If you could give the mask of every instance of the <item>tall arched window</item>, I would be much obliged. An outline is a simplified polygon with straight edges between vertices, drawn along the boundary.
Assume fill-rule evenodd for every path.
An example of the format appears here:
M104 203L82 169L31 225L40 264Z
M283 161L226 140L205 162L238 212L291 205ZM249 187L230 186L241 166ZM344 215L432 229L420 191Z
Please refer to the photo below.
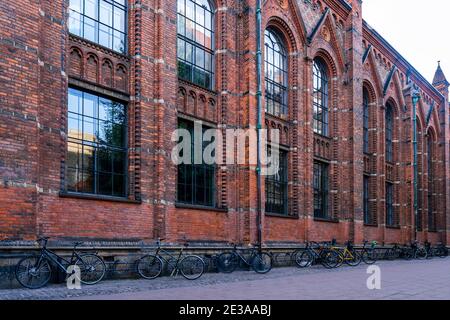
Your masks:
M385 151L386 155L385 155L387 163L388 162L392 162L394 161L393 150L393 134L394 126L393 128L394 120L394 112L393 107L389 102L386 106L385 115Z
M265 92L266 102L266 112L275 116L280 117L286 116L288 112L287 108L288 98L287 88L288 84L287 63L287 55L285 46L278 35L271 29L266 29L265 34L265 78L266 88Z
M321 135L328 136L328 120L329 104L328 100L329 94L329 78L326 65L324 61L318 58L315 58L313 66L313 113L313 126L314 132Z
M428 228L431 232L436 230L435 211L435 205L433 193L434 193L434 181L433 183L434 175L433 161L434 153L433 146L434 146L432 133L430 131L428 134L427 146L428 152L427 160L428 174Z
M367 154L369 153L369 120L370 116L369 112L369 95L368 91L364 87L363 92L363 152Z
M178 73L180 78L191 82L202 87L212 90L214 86L214 14L212 6L208 0L178 0L178 41L177 45L178 57Z

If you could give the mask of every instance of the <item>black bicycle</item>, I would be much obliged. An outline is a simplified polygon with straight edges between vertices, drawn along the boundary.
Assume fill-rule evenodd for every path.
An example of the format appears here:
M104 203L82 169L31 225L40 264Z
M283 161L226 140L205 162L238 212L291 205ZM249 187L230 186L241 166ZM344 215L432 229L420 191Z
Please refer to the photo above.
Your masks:
M225 252L219 255L217 262L218 268L220 272L226 273L230 273L234 272L241 262L245 265L252 268L256 272L260 274L265 274L271 271L273 263L272 257L270 254L262 252L256 247L249 248L251 250L245 249L238 249L236 244L232 244L233 246L233 251ZM244 252L248 252L247 258L244 254Z
M138 273L142 278L150 280L158 278L163 272L164 265L171 270L170 276L176 276L180 273L185 278L189 280L195 280L201 277L205 270L205 262L201 257L194 255L189 255L183 256L184 248L188 248L188 243L185 243L183 249L182 247L177 257L161 247L161 242L164 239L158 239L157 244L158 248L155 254L146 255L139 259L137 263L137 269Z
M325 242L321 244L314 242L306 242L306 248L296 251L293 256L298 267L303 268L307 268L317 263L321 263L324 268L331 269L338 267L339 263L339 256L337 252L329 249L331 243Z
M48 237L44 237L37 240L41 247L41 251L39 255L34 255L26 257L20 260L16 267L15 272L17 281L24 287L31 289L37 289L43 287L50 281L52 272L51 262L69 277L76 272L68 273L68 266L74 266L79 267L80 271L80 282L87 285L94 285L101 281L105 275L106 271L106 266L102 258L96 254L84 253L77 252L77 247L84 243L80 242L75 243L70 261L52 251L47 249Z
M427 241L426 241L424 245L427 252L427 259L430 259L434 257L445 258L448 254L447 248L442 244L438 244L436 247L432 247L431 243Z
M371 265L375 264L377 260L377 254L376 247L377 243L376 241L372 241L370 247L367 247L367 246L369 242L368 241L364 241L364 245L362 249L359 253L362 259L366 264Z
M409 249L406 249L404 256L405 260L417 259L422 260L427 259L428 255L428 253L425 247L419 246L419 244L417 240L413 242L410 245Z
M405 249L401 247L396 243L390 248L386 249L384 256L384 259L389 260L391 261L396 260L403 256L404 254Z

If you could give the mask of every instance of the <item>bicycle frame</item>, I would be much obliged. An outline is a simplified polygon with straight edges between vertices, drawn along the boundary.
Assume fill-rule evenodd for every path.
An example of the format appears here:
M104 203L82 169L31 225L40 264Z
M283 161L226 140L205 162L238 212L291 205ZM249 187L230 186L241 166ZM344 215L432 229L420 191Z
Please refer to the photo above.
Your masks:
M40 256L38 260L39 265L44 257L53 262L59 269L67 274L67 266L65 266L58 260L63 260L64 262L68 264L68 266L72 265L79 259L81 259L80 255L74 250L72 251L72 255L70 261L50 250L44 247L45 248L42 248Z
M173 267L173 272L172 270L171 276L174 276L178 274L179 270L179 264L182 258L183 252L184 252L184 248L183 248L179 251L178 256L174 254L173 254L166 250L162 248L160 244L158 244L158 248L155 254L155 256L160 258L163 262L167 264L168 266ZM163 255L167 255L168 256L170 257L168 261ZM176 259L176 262L174 263L171 262L170 259Z
M257 248L245 249L238 249L236 244L233 247L233 253L236 254L239 259L247 266L251 266L252 264L253 258L254 258L256 254L258 249ZM240 253L245 251L250 251L249 259L247 261L247 259L244 254Z

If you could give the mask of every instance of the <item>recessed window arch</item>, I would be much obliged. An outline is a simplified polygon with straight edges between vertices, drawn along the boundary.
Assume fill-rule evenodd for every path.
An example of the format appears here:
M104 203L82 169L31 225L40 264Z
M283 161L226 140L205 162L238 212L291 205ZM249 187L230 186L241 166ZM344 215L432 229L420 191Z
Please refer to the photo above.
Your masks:
M324 60L320 58L315 58L313 64L313 129L315 133L328 137L329 131L329 74L327 66Z
M367 154L369 153L370 149L369 137L370 117L370 110L369 106L370 102L370 97L367 88L363 88L363 152Z
M385 153L386 161L389 162L393 162L394 160L394 149L393 145L394 135L394 116L395 118L394 108L391 102L386 103L385 116Z
M267 28L265 32L265 82L266 86L265 90L266 106L266 112L278 117L286 117L288 112L288 63L287 52L285 44L278 32L272 28Z
M178 74L180 78L207 89L213 90L214 86L214 48L214 9L210 1L206 0L178 0L177 4L178 36L177 45L178 67Z
M428 186L428 227L429 231L436 231L435 206L435 199L434 194L435 190L434 179L434 166L433 162L434 152L434 138L433 134L431 130L429 130L427 136L427 152Z

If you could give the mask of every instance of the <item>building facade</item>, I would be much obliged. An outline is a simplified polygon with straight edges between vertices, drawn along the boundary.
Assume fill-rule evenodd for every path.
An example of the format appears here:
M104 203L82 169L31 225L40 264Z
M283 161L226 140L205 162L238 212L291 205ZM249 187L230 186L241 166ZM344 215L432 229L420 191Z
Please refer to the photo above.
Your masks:
M359 0L262 0L261 64L257 64L257 0L60 0L35 2L6 0L0 4L0 171L0 238L16 241L31 241L41 236L48 236L62 241L81 240L117 243L149 242L160 237L174 243L187 240L201 244L256 243L260 238L265 245L289 244L336 239L340 242L374 240L386 244L411 242L415 240L450 243L450 140L448 83L440 66L431 85L400 54L363 20L363 6ZM179 127L196 135L195 123L220 130L256 128L258 123L258 94L262 96L262 126L269 130L278 129L281 134L280 169L277 175L261 178L258 198L258 175L255 166L228 164L175 165L171 157L175 142L171 134ZM258 71L262 78L262 92L258 90ZM417 125L414 129L414 106L417 111Z

